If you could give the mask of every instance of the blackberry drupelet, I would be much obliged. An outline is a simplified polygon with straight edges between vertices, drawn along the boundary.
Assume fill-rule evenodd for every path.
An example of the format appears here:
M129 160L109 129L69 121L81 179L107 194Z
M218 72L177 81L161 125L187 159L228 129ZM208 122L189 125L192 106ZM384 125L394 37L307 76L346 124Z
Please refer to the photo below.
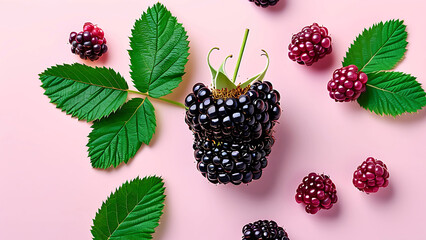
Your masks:
M366 84L368 79L367 75L363 72L359 72L357 67L354 65L350 65L345 67L335 70L333 74L333 78L328 82L327 88L329 92L330 97L337 102L346 102L353 101L359 98L362 93L366 91Z
M295 198L297 203L301 203L306 205L305 209L307 213L313 214L317 213L321 209L329 209L338 201L336 188L334 184L328 176L323 174L310 173L309 175L304 178L302 182L297 189Z
M108 48L107 49L106 41L103 30L97 26L89 22L86 22L83 27L83 31L79 32L80 33L72 32L70 33L69 42L72 46L70 51L75 54L80 56L80 58L84 59L88 59L92 61L99 59L103 54L107 52Z
M280 1L278 0L249 0L250 2L254 2L257 6L261 7L266 8L270 6L274 6Z
M299 33L293 35L291 42L288 47L289 51L288 55L291 60L295 61L300 64L311 66L311 65L332 52L331 38L328 34L327 28L323 26L319 26L317 23L313 23L312 25L304 27Z
M368 194L370 193L374 193L378 191L380 187L386 188L389 183L388 179L389 177L389 173L386 165L382 161L369 157L360 165L354 173L353 178L353 182L354 186L358 188L359 190Z
M242 231L243 235L242 239L249 240L289 240L289 238L285 230L281 227L279 227L275 221L261 220L251 223L247 224L243 227Z

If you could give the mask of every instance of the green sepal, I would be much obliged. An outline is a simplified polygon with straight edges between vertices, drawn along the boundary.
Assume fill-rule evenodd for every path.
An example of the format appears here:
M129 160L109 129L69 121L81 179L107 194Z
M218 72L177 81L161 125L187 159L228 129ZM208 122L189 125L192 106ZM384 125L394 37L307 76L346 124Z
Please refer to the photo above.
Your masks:
M219 68L213 82L213 86L217 89L221 89L225 88L230 89L235 89L236 87L236 85L230 80L225 71L225 68L226 62L228 58L232 58L232 55L228 55L230 56L227 56Z
M269 63L270 61L269 56L266 51L262 49L263 54L262 52L261 56L266 56L267 59L267 63L265 68L264 71L249 79L245 82L242 85L241 83L241 88L244 88L248 86L253 82L257 80L259 81L263 81L264 78L269 67Z
M217 74L217 70L213 68L210 62L210 54L211 54L213 50L219 50L219 48L215 47L211 49L208 54L207 58L207 62L210 69L212 75L212 79L215 79Z

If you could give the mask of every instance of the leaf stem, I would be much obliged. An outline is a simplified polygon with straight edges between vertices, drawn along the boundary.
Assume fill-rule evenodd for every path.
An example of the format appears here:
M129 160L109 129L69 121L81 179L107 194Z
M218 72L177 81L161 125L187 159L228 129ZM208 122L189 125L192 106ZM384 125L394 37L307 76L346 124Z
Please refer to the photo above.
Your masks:
M244 51L248 36L249 32L249 29L247 29L245 30L245 34L244 36L242 45L240 51L236 66L234 73L233 79L232 79L234 83L235 83L238 73L240 65Z
M165 102L166 102L173 105L186 109L186 106L183 104L179 102L174 101L169 99L163 98L159 97L161 98L154 98L150 96L149 95L148 93L138 92L140 91L129 90L128 88L127 92L132 93L133 93L146 96L147 97L151 97L149 98L159 100Z

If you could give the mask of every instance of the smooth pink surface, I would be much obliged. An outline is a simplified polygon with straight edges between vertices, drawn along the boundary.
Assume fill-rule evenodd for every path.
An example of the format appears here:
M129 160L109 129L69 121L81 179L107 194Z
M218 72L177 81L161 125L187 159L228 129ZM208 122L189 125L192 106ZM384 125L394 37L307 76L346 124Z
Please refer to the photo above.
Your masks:
M129 164L105 171L91 168L86 146L90 124L70 118L55 107L43 93L37 74L53 64L83 62L71 53L67 42L69 32L80 29L85 21L97 23L105 30L109 51L106 57L92 65L112 67L124 75L130 86L128 48L130 31L135 19L155 1L130 1L40 1L2 0L0 14L1 49L0 106L0 239L35 239L52 240L91 239L90 226L97 210L109 194L122 183L137 176L160 175L165 179L167 196L165 211L154 239L176 239L231 240L240 239L242 225L260 219L274 219L287 230L292 239L347 240L371 239L412 240L425 239L426 190L423 179L426 168L426 111L397 118L379 117L360 108L357 103L341 104L335 103L329 98L326 85L334 69L339 67L349 44L363 29L379 21L394 18L404 19L407 25L409 46L406 57L396 69L416 75L419 81L425 84L425 1L377 0L373 1L311 0L282 0L275 8L261 9L246 0L197 0L162 1L184 25L188 32L191 50L184 81L169 98L182 101L195 82L209 83L210 75L206 62L206 53L215 45L222 49L212 55L212 61L217 67L227 54L237 55L245 27L252 29L240 72L240 80L262 71L266 59L260 56L261 49L267 50L271 58L270 70L267 77L281 93L284 112L275 134L277 141L262 179L247 186L216 186L207 182L196 170L192 150L192 135L185 124L183 110L154 100L158 127L151 146L144 146ZM292 34L314 22L327 26L333 39L333 53L311 67L300 66L288 59L286 50ZM330 211L320 211L316 216L308 215L294 200L295 190L303 176L312 171L329 174L337 186L339 201ZM368 156L380 158L387 164L391 175L389 187L369 196L358 191L351 183L353 170ZM232 72L235 58L229 61L228 71Z

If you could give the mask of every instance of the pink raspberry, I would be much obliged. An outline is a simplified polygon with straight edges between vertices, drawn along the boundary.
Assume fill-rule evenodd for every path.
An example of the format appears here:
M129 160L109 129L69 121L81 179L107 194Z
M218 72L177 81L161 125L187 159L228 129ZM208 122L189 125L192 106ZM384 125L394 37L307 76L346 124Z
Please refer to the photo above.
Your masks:
M378 191L380 187L387 187L389 182L388 180L389 176L389 173L386 166L382 161L370 157L360 165L354 173L353 178L353 182L354 186L358 188L359 190L364 192L368 194L370 193L374 193Z
M292 40L288 47L289 51L288 55L290 59L299 63L300 64L304 64L308 66L312 65L315 62L324 57L332 52L331 38L328 34L327 28L323 26L320 27L317 23L313 23L311 26L307 26L302 29L299 33L293 35Z
M358 68L354 65L350 65L345 67L335 70L333 74L333 78L328 82L327 88L329 92L330 97L337 102L346 102L353 101L359 98L362 93L366 91L366 84L368 80L367 75L363 72L358 72Z
M298 187L295 198L298 203L302 203L306 205L305 209L307 213L313 214L317 213L321 209L329 209L338 201L336 188L329 176L322 174L310 173L308 176L304 177L303 181Z

